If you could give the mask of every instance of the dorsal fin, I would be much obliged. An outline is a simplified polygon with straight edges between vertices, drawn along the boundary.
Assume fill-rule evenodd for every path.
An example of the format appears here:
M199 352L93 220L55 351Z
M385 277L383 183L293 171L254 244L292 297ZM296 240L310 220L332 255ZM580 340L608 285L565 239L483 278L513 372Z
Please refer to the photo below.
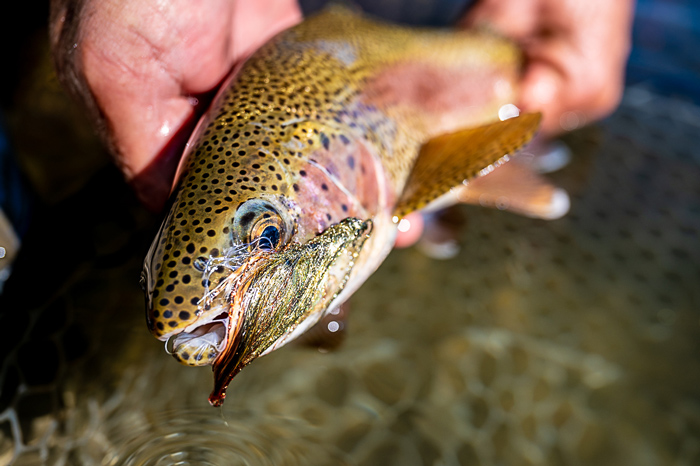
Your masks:
M541 113L530 113L506 120L435 137L423 145L393 214L402 217L414 210L418 210L464 181L489 172L492 168L508 160L507 155L512 154L530 140L538 128L541 118Z

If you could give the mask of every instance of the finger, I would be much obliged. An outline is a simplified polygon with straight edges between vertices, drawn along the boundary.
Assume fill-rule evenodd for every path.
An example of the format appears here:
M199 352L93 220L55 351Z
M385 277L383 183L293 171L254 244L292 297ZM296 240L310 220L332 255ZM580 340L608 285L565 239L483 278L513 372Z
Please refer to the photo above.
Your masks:
M97 105L105 137L119 165L147 204L157 207L165 200L184 143L204 105L197 107L194 103L219 85L234 63L281 29L299 21L301 14L294 0L265 0L253 3L259 7L267 7L269 11L261 17L259 11L244 6L251 2L232 2L228 0L174 0L170 2L152 2L106 0L89 4L79 43L80 63L92 97ZM250 14L258 14L257 18L243 18Z
M543 113L540 129L541 134L547 136L562 132L559 120L562 112L560 102L562 91L565 87L565 80L563 75L549 63L535 60L529 62L525 70L521 83L521 91L518 106L525 112L539 111Z
M624 60L607 56L592 59L582 50L580 45L562 39L541 40L527 48L527 61L521 84L521 96L518 105L525 111L542 111L544 115L542 126L542 132L549 135L571 130L608 115L617 105L622 94L624 73L621 68L624 64Z
M297 0L239 0L235 2L234 13L233 47L235 56L245 56L258 48L278 32L298 24L302 19L302 13Z
M416 243L420 238L424 228L424 223L422 215L416 211L407 215L400 221L397 235L394 246L397 248L406 248Z

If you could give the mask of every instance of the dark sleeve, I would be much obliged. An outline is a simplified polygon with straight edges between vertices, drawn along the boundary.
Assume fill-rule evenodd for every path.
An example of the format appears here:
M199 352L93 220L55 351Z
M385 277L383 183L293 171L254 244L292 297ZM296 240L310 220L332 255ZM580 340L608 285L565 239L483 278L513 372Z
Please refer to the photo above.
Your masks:
M395 22L412 25L435 26L446 26L454 24L476 0L354 0L350 3L357 5L369 14ZM322 9L330 0L299 0L304 16Z

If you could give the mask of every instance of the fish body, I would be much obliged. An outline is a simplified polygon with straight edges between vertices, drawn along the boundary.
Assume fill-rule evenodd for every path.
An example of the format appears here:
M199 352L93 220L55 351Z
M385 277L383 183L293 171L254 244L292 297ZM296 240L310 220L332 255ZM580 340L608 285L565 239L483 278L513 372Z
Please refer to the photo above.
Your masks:
M170 352L185 365L214 365L215 387L209 402L220 405L232 376L254 359L275 350L303 333L329 311L339 306L375 271L393 247L399 217L434 200L466 179L489 171L532 136L539 117L519 117L520 122L484 124L498 120L498 109L514 99L519 63L519 52L504 39L473 32L419 30L383 24L336 6L275 37L247 60L230 78L195 131L178 170L171 207L144 263L148 328L159 339L168 341Z

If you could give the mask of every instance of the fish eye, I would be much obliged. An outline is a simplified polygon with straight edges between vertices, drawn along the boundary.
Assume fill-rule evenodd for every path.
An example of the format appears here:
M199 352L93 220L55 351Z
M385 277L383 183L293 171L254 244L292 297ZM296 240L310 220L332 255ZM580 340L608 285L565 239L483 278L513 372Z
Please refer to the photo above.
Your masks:
M259 249L274 249L279 242L280 236L280 231L276 226L270 225L265 228L260 236L259 243Z
M288 241L292 229L284 219L277 208L273 203L263 199L252 199L240 205L233 219L232 239L236 243L249 245L249 249L272 250L276 249Z
M253 247L257 246L260 250L271 250L276 248L279 244L284 230L284 226L281 218L276 212L268 211L262 211L251 223L248 236L246 241Z

